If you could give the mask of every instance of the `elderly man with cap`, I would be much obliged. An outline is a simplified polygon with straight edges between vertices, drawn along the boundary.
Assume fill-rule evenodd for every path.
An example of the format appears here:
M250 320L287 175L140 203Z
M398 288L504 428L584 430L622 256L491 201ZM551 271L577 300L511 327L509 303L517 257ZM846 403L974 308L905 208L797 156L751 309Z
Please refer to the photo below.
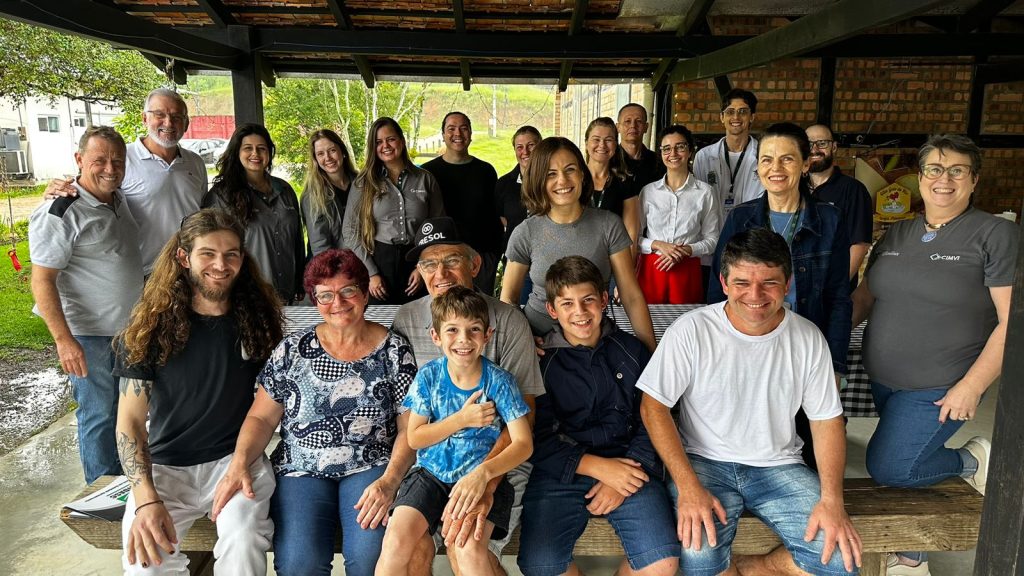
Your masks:
M481 269L481 257L460 239L454 221L447 217L425 219L417 232L413 248L408 252L407 259L416 261L429 295L404 305L397 311L392 328L407 338L412 347L419 367L438 357L442 354L430 337L431 317L430 306L432 299L456 285L473 288L473 279ZM545 393L530 328L522 311L484 293L488 305L490 325L496 330L484 349L484 356L514 375L524 399L531 408L530 419L532 424L535 397ZM478 507L458 525L450 525L448 509L445 513L445 524L441 533L450 541L472 537L479 538L492 501L490 492ZM527 462L510 472L508 478L516 492L508 534L519 524L522 497L532 466ZM429 574L434 550L433 543L426 538L419 547L410 570L412 574ZM489 546L496 571L500 570L500 554L509 541L507 536L504 540L492 540ZM507 432L503 433L491 454L499 452L509 440ZM489 488L492 494L498 482L492 482Z

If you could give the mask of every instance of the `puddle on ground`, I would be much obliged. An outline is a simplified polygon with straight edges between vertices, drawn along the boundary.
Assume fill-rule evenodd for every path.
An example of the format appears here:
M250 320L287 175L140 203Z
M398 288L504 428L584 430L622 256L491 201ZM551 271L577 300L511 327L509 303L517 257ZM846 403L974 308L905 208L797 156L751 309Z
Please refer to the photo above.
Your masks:
M72 400L71 386L67 376L53 367L42 371L24 374L10 380L0 380L0 455L6 454L24 442L35 433L45 428L67 413Z

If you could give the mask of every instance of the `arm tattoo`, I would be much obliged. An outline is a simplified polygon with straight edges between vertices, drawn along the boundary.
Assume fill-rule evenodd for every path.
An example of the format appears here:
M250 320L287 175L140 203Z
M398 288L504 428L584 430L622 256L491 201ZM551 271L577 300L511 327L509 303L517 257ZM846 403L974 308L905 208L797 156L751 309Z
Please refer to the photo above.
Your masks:
M153 383L152 381L132 378L126 378L122 377L119 382L120 393L126 397L130 388L136 396L140 396L144 391L147 401L151 399Z
M152 464L147 442L139 445L137 439L130 437L123 432L119 432L117 438L117 449L124 474L133 486L138 486L144 478L152 481Z

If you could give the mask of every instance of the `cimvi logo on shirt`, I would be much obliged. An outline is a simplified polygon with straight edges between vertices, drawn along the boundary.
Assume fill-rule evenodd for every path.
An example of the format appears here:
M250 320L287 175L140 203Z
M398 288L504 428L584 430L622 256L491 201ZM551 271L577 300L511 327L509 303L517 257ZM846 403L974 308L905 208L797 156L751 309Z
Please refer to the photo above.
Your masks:
M962 256L956 255L942 255L937 253L933 253L929 258L933 261L959 261Z

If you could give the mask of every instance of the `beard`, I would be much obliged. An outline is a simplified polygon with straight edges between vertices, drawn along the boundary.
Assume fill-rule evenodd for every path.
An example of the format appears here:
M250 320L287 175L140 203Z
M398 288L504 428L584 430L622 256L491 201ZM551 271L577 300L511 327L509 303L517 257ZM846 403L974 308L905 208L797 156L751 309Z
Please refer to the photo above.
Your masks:
M834 159L832 155L828 155L819 160L812 159L810 163L809 170L810 172L815 173L822 172L832 167L834 162Z
M176 146L180 140L180 137L172 140L169 140L160 136L158 130L148 129L146 135L163 148L172 148Z
M193 269L189 269L189 282L193 289L201 295L205 299L212 302L222 302L227 300L230 296L234 283L233 281L227 288L223 289L215 288L204 283L202 277Z

